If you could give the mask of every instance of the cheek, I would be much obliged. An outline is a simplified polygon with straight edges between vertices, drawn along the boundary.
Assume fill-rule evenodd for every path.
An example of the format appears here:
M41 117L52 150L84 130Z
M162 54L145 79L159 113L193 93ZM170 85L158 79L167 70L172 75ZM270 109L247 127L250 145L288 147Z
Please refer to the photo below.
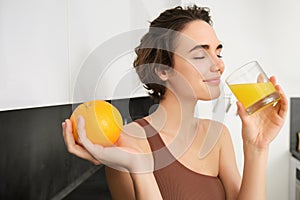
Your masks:
M204 60L200 61L183 59L184 58L180 58L175 60L174 64L174 68L175 74L180 75L177 78L176 83L185 85L187 84L195 90L208 90L206 84L202 81L206 78L207 78L210 72L210 68L211 64L210 62Z
M193 60L189 60L185 59L187 60L181 60L179 67L180 65L181 67L177 70L181 73L186 77L189 79L200 79L198 78L204 79L204 77L206 77L210 70L210 65L208 62L202 61Z
M205 80L205 76L206 78L210 72L210 69L212 65L213 64L207 61L200 61L198 62L194 62L192 66L193 66L193 67L203 80L204 78Z

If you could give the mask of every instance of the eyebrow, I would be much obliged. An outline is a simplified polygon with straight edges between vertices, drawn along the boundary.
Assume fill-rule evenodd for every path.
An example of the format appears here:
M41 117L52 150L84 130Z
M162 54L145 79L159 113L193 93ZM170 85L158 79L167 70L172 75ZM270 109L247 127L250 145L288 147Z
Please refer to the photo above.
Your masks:
M206 49L206 50L210 48L210 46L205 44L203 45L197 45L192 48L189 52L191 52L198 49ZM223 45L221 44L219 44L216 49L222 49L223 47Z

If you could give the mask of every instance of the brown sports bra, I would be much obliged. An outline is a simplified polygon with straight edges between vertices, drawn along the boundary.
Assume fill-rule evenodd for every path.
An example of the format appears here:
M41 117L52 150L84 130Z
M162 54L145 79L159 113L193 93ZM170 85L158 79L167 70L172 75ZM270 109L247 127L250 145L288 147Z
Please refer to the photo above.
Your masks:
M166 147L162 139L155 129L144 119L139 119L134 121L143 127L146 133L148 142L150 146L153 153L154 163L154 175L159 188L161 194L164 200L225 200L225 194L223 186L219 178L211 176L199 174L189 169L173 157L173 156Z

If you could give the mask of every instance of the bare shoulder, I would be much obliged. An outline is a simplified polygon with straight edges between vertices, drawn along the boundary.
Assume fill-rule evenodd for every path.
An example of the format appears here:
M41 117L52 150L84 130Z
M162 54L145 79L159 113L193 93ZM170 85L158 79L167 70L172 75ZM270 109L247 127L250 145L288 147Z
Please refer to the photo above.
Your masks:
M220 146L221 145L227 140L231 140L231 138L229 130L226 125L220 122L214 120L208 119L199 119L199 123L202 125L204 130L206 134L209 134L205 137L212 138L214 138L218 140L217 142Z
M226 129L223 131L228 131L228 129L225 124L215 120L207 119L200 119L199 117L198 121L199 119L199 123L200 123L206 126L206 127L211 126L217 127L219 128Z

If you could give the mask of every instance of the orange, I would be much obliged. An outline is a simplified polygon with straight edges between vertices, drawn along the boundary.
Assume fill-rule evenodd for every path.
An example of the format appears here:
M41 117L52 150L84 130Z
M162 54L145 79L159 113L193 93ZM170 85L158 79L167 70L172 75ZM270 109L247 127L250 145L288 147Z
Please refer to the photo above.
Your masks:
M110 146L114 144L118 139L120 135L122 128L123 124L122 117L118 110L111 104L105 101L101 100L94 100L92 101L84 102L77 107L73 112L70 118L72 122L74 138L78 144L79 143L78 139L77 126L77 122L78 116L82 116L85 121L85 129L87 137L91 142L95 144L99 144L103 146Z

